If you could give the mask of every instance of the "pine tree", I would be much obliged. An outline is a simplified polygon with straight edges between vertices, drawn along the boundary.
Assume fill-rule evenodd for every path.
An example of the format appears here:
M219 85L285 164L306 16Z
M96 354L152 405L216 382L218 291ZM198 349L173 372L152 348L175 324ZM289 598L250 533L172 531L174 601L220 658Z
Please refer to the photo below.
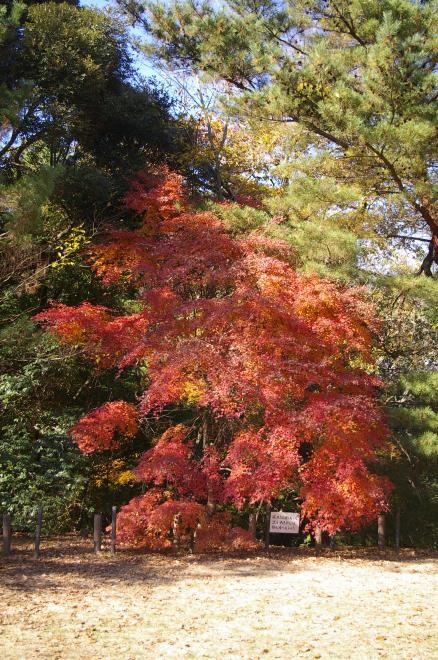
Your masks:
M331 195L333 209L345 206L358 234L374 224L387 241L405 232L409 237L418 230L427 232L431 238L429 249L420 270L430 276L433 264L438 262L438 215L436 190L437 124L436 101L436 40L438 9L436 1L388 0L305 0L274 2L259 0L230 0L222 4L192 1L179 3L148 2L142 15L140 3L120 2L126 10L145 20L145 27L154 41L156 54L173 66L192 68L229 82L236 88L238 111L244 116L300 125L302 133L300 176L320 199ZM291 172L296 176L295 164Z

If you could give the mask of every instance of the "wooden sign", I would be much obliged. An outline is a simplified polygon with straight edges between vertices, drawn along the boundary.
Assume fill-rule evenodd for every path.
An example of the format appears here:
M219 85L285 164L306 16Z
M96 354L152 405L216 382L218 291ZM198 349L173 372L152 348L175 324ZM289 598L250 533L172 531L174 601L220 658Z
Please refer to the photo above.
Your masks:
M271 512L269 530L270 533L277 533L298 534L299 532L300 517L299 513L285 512Z

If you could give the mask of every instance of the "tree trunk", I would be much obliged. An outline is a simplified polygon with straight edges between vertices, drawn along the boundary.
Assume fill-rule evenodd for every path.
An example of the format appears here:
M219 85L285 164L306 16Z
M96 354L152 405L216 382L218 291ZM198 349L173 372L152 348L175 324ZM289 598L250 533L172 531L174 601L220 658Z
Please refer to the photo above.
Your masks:
M195 550L196 536L196 530L190 529L189 535L189 550L190 554L194 554Z
M43 517L43 507L39 505L37 512L37 519L35 539L34 554L34 558L39 559L42 527Z
M207 517L211 517L214 514L216 505L214 495L213 486L209 480L207 487Z
M116 546L117 526L117 507L113 505L112 509L111 528L111 554L115 554L116 550Z
M400 547L400 509L398 506L396 511L395 518L395 548L397 552L399 551Z
M385 514L380 514L378 517L378 545L379 549L383 549L385 547L386 541L385 534L386 536L386 523Z
M173 522L173 547L176 552L180 549L181 534L181 524L182 518L180 513L176 513L174 517Z
M432 268L433 264L438 264L438 235L434 235L430 241L429 245L428 252L421 265L419 272L419 274L423 274L428 277L433 277Z
M255 541L256 538L256 521L257 523L256 515L252 512L249 516L249 523L248 530Z
M102 514L94 514L94 530L93 534L94 546L94 552L98 554L101 550L102 538Z
M3 514L3 553L5 556L9 556L11 551L12 527L11 524L11 514Z
M207 517L211 517L215 512L216 504L214 494L213 484L208 480L207 489ZM208 421L208 414L209 413L205 412L203 417L202 426L202 442L204 451L208 445L209 432Z
M317 549L320 549L322 546L322 533L321 529L319 525L318 524L315 528L315 545Z

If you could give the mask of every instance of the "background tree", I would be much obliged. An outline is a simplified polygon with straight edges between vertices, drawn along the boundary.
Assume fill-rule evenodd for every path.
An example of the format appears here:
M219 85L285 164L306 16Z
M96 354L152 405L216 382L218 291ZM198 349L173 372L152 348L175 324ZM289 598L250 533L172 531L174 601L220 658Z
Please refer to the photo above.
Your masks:
M438 232L436 190L436 149L437 145L436 34L437 6L435 1L386 0L381 2L315 0L292 2L275 2L235 0L219 5L191 0L184 3L120 2L127 12L143 25L153 40L156 54L173 66L199 70L233 84L238 93L237 110L242 115L277 122L290 122L300 125L305 143L298 170L316 194L325 197L328 190L334 208L347 207L356 234L369 229L370 222L387 241L404 232L411 236L418 231L431 237L429 251L421 266L421 271L430 276L435 257ZM295 164L291 177L297 176Z
M402 543L410 545L435 543L438 532L437 464L438 452L436 387L437 369L436 351L437 331L437 285L429 281L415 282L405 277L396 283L392 277L381 283L372 296L378 302L384 322L380 326L378 337L377 360L379 373L387 385L383 398L392 432L392 446L386 457L385 469L395 486L393 494L393 510L401 512L401 525Z
M0 294L0 420L1 426L0 455L0 500L3 510L11 509L17 526L28 526L30 513L43 500L47 512L46 524L63 527L80 524L91 503L121 498L127 483L114 485L115 493L108 497L112 477L127 471L123 457L105 457L104 461L84 461L66 434L74 418L93 400L98 406L103 392L113 388L112 379L101 383L76 355L67 354L39 334L30 318L53 297L73 305L84 299L111 301L111 294L103 291L80 255L90 239L106 222L131 222L133 216L121 205L127 177L139 168L175 158L184 142L184 134L170 100L153 83L142 80L132 64L127 29L120 20L94 9L79 7L77 2L63 3L48 2L13 4L1 4L0 53ZM128 379L119 383L126 397L132 391ZM113 459L119 461L119 471L109 465Z
M228 111L225 100L230 94L229 86L217 84L206 84L197 76L184 77L178 72L173 75L165 71L161 73L175 87L175 99L178 103L182 113L186 117L189 130L187 134L187 147L181 154L178 160L178 166L186 176L188 181L193 183L195 191L208 192L217 202L230 201L242 201L247 203L253 197L253 205L261 206L263 197L269 196L278 189L281 182L273 177L274 166L278 164L283 153L282 147L286 143L287 133L282 125L265 122L249 122L237 121Z

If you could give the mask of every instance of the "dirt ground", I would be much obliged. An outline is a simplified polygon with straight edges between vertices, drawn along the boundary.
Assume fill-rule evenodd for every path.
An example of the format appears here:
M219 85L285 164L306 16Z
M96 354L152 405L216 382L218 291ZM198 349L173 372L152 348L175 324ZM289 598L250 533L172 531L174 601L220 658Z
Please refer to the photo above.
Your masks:
M112 660L175 658L254 659L260 658L411 659L438 658L438 556L403 551L401 555L332 550L317 556L310 551L274 550L269 558L263 554L248 557L162 556L121 552L112 558L107 551L96 557L89 551L90 543L69 539L45 544L41 558L33 561L29 548L22 546L0 564L0 657L5 660L51 659Z

